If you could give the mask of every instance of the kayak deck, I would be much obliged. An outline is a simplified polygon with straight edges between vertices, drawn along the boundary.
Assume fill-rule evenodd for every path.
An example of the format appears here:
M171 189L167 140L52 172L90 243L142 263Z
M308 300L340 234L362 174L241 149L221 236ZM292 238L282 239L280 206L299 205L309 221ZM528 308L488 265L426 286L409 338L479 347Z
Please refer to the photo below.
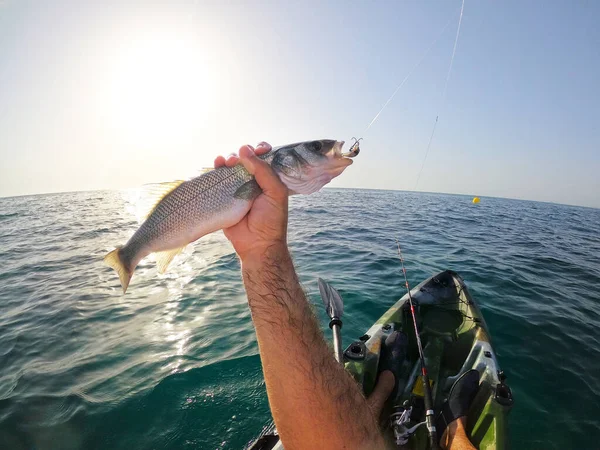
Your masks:
M430 377L435 411L439 411L447 396L454 381L469 369L477 369L480 374L480 388L469 412L467 423L467 428L471 440L476 447L482 449L503 449L507 447L507 415L513 403L511 391L506 385L492 346L486 323L479 308L472 298L463 280L457 273L447 270L426 280L411 290L427 368ZM362 386L366 397L373 391L378 373L382 342L395 330L401 331L408 336L408 356L403 364L397 399L389 399L382 416L389 419L394 406L403 405L407 400L413 407L413 417L416 423L424 420L423 388L420 374L421 370L414 328L407 293L381 317L360 339L349 346L345 352L346 368ZM409 443L408 448L427 448L428 437L424 426L420 427ZM388 419L383 425L389 439L393 439Z
M469 369L477 369L480 374L480 388L470 409L467 420L467 430L472 443L479 449L492 450L509 448L507 418L513 403L512 394L509 387L504 383L504 375L500 369L482 313L470 294L462 278L455 272L446 270L426 280L411 290L417 322L428 372L430 378L435 412L439 411L447 396L454 381ZM344 353L345 368L362 387L366 397L374 390L380 368L381 351L384 340L395 330L405 333L408 338L408 352L402 366L397 397L388 399L382 413L380 424L389 443L395 442L390 420L391 414L398 411L398 407L405 404L412 406L412 424L424 421L423 385L420 376L421 370L414 328L407 293L387 311L365 334L347 348ZM252 450L283 449L272 429L248 448ZM404 448L417 449L427 449L429 445L425 426L420 426Z

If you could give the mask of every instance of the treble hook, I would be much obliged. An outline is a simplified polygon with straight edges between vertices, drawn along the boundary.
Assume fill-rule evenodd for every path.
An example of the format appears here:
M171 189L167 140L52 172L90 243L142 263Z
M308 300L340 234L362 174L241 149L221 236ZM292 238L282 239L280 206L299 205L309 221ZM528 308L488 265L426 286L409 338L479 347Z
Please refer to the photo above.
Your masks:
M359 154L360 151L359 142L363 139L361 138L358 139L354 137L351 138L355 141L354 142L350 148L349 151L343 154L344 157L353 157Z

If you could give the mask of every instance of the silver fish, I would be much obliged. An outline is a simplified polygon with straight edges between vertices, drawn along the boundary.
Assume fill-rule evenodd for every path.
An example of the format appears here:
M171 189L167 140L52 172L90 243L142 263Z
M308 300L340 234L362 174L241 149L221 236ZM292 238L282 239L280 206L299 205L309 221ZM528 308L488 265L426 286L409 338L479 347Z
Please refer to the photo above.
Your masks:
M172 259L188 244L212 232L235 225L248 213L254 200L262 192L254 177L239 164L232 168L223 167L209 171L193 179L160 184L161 193L146 219L125 245L117 248L105 256L104 262L118 273L125 294L136 266L147 255L155 252L159 272L164 273ZM271 165L292 194L310 194L319 190L352 163L353 152L342 153L343 141L327 140L318 140L293 144L275 148L260 157Z

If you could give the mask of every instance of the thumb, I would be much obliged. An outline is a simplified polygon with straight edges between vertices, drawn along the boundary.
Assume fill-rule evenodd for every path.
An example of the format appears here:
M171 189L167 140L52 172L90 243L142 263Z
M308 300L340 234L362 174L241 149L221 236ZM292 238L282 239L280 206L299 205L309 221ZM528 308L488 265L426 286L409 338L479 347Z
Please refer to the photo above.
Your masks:
M248 172L252 174L263 191L268 196L280 200L288 197L288 190L285 184L280 179L268 163L258 158L250 146L246 145L241 147L239 151L240 161Z

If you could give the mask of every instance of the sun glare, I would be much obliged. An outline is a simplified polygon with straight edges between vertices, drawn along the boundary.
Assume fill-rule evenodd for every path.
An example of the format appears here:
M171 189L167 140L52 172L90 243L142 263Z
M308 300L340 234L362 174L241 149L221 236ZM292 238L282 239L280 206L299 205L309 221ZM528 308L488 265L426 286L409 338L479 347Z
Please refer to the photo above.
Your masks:
M149 146L172 142L182 136L190 134L198 123L206 118L214 104L214 97L216 78L206 61L204 50L193 37L172 33L141 35L127 42L119 52L117 60L114 64L109 82L108 111L111 120L121 136L131 143L140 146Z

